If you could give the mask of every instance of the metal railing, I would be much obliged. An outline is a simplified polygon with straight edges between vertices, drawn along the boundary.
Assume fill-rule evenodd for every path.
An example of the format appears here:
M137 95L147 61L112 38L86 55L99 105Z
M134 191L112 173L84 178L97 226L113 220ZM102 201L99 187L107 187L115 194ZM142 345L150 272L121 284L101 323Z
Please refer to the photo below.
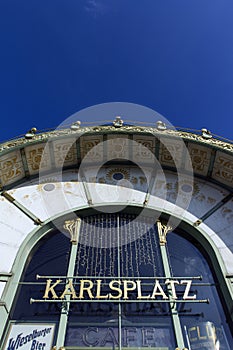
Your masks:
M111 120L100 120L96 121L82 121L80 125L80 130L82 130L82 127L107 126L113 125L113 121ZM171 130L179 132L185 132L194 134L202 136L203 131L199 129L186 128L178 126L176 126L166 125L166 130ZM152 127L157 130L156 123L157 122L152 122L129 120L124 120L124 126L135 126L148 127ZM40 135L40 134L52 132L58 130L63 130L68 129L70 128L72 124L63 124L63 125L51 128L49 128L41 129L37 130L36 135ZM233 144L233 140L228 139L216 134L212 133L211 132L211 136L215 139L228 143ZM4 143L17 140L25 137L25 134L21 134L17 136L9 139L0 141L0 145L4 144Z

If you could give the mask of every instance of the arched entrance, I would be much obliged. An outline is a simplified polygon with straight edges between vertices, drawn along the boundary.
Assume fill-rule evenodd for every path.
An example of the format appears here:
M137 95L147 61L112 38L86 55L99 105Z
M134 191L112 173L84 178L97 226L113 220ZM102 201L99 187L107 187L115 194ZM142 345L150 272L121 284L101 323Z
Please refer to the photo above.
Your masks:
M221 301L222 296L219 292L218 281L207 260L204 252L199 250L194 240L190 241L188 232L178 230L174 232L161 222L154 222L152 217L140 217L128 213L102 214L89 215L73 222L65 222L66 231L60 232L53 230L41 241L34 248L29 254L10 315L11 320L24 323L55 323L54 344L70 349L91 347L100 348L122 348L127 347L136 348L173 349L177 346L181 348L202 349L205 345L209 349L216 349L219 343L221 349L229 349L232 339ZM71 242L68 232L72 233ZM30 305L30 298L35 299ZM34 278L39 274L39 279Z

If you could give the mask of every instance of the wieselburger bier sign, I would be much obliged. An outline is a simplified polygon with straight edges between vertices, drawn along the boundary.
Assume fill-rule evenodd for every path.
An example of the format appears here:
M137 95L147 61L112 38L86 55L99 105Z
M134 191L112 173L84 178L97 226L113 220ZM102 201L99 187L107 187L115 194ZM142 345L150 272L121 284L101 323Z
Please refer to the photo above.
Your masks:
M30 323L25 324L21 323L22 324L12 324L4 344L3 350L51 350L53 340L55 325L53 324L28 324Z

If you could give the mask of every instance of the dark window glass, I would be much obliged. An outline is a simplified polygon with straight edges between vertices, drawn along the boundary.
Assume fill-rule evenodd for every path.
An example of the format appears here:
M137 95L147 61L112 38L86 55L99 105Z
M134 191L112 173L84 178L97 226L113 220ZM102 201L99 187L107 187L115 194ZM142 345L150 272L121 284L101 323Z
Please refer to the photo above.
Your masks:
M229 344L232 344L232 339L223 309L217 291L217 286L210 268L206 260L196 247L187 240L175 233L170 233L167 238L169 240L167 245L171 268L174 276L183 276L185 277L202 276L202 281L197 283L192 283L191 295L196 294L198 300L209 299L209 304L205 303L185 303L178 305L178 310L187 344L193 349L217 349L230 350Z
M36 280L36 275L38 274L43 276L46 275L50 276L61 275L67 275L67 264L69 255L70 245L69 238L60 233L54 233L51 237L44 240L37 246L33 255L29 257L27 266L19 284L17 301L11 318L15 320L22 321L22 320L45 321L51 320L52 321L58 320L60 315L60 305L52 303L44 304L36 303L30 304L30 298L38 299L42 299L43 293L45 289L45 282L42 280Z

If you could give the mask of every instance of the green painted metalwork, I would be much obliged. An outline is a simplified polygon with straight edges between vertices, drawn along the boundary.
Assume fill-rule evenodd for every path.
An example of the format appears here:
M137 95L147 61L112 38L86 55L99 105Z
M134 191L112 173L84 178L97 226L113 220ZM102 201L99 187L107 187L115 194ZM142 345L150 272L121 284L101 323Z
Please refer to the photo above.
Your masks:
M166 237L166 233L160 231L164 229L159 221L157 223L159 234L159 236L165 238L165 241L164 239L160 239L160 247L163 265L164 269L165 277L169 278L171 277L171 273L169 263L166 246ZM184 344L181 326L178 313L176 308L176 304L175 301L172 305L171 303L170 306L171 315L174 327L175 336L177 344L178 347L183 349L184 348ZM169 292L169 287L168 290Z
M118 339L119 345L119 350L122 350L122 334L121 330L122 326L122 314L121 305L119 302L118 307L118 323L119 335ZM121 272L120 261L121 257L120 256L120 248L119 250L120 244L120 231L119 214L117 217L117 231L118 249L118 277L121 276Z
M57 340L56 345L58 349L64 345L68 320L70 303L70 295L66 295L65 297L66 301L67 302L63 303L60 317L58 332ZM71 237L71 250L70 254L68 267L67 276L70 276L74 274L75 269L75 265L78 247L79 236L81 223L81 221L79 218L75 221L74 226L74 231L72 236Z

